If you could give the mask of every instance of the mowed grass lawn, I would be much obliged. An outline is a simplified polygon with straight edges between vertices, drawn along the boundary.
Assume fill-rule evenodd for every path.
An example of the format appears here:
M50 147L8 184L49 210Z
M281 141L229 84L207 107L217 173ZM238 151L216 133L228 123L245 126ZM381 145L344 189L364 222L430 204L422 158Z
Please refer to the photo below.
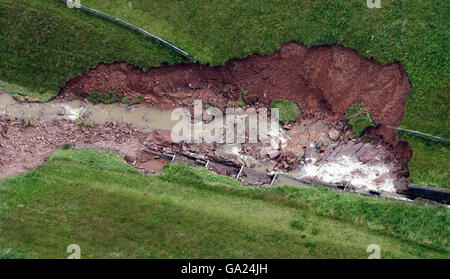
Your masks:
M379 244L382 258L446 258L450 256L448 244L449 232L449 212L441 207L419 206L340 193L323 188L304 188L280 187L264 190L242 186L231 178L212 174L205 169L174 164L165 168L164 173L157 175L143 175L124 163L118 155L84 150L57 150L42 166L28 173L14 177L0 180L0 258L66 258L69 254L65 252L68 245L79 244L82 258L256 258L368 258L366 250L369 244Z
M199 62L213 65L222 64L231 58L244 57L254 53L271 54L285 42L296 40L308 45L338 44L355 49L363 56L385 63L400 62L408 73L412 85L406 108L404 120L399 126L450 139L449 95L449 27L450 1L410 0L382 0L382 9L368 9L364 0L262 0L257 3L246 0L205 1L201 0L179 1L153 0L81 0L84 4L122 18L172 42L186 50ZM100 62L124 61L145 69L166 62L170 63L187 62L163 47L121 27L73 9L69 9L59 0L0 0L0 88L23 95L30 95L44 101L54 97L67 80L76 76ZM426 185L437 185L446 187L450 186L450 155L448 146L431 143L415 138L408 138L415 153L410 164L411 182Z

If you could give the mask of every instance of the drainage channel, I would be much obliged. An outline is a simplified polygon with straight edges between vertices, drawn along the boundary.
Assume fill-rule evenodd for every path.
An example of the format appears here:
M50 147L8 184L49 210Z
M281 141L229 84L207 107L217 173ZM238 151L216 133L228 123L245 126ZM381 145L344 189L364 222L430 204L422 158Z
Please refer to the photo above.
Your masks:
M144 152L153 156L159 160L162 158L166 159L167 164L178 163L199 167L204 167L216 173L233 177L240 182L244 182L249 185L261 185L262 188L285 186L310 187L326 187L334 190L389 200L414 203L414 198L421 197L432 202L436 202L446 204L450 202L449 196L450 192L437 189L421 187L414 185L409 185L410 192L406 195L389 192L384 192L362 191L347 185L337 185L322 183L313 183L299 179L287 173L280 172L268 173L263 172L250 168L246 168L244 165L240 166L232 165L213 160L206 160L203 158L199 158L193 155L173 154L166 154L162 152L158 152L149 150L145 150Z
M171 111L155 109L144 105L96 104L80 101L37 103L18 103L8 94L0 94L0 123L5 145L0 146L0 168L8 167L8 164L18 164L32 157L25 153L22 157L14 153L8 153L8 149L24 151L20 146L28 146L27 152L33 153L31 146L46 144L47 151L43 156L64 142L70 142L81 148L87 143L101 139L102 143L96 145L109 147L116 139L119 131L121 144L117 144L119 151L127 155L128 162L145 172L152 173L160 172L167 163L175 162L207 167L211 171L236 178L244 184L262 188L279 186L284 184L302 186L320 184L331 188L375 196L382 196L388 193L395 195L397 190L408 185L406 177L402 175L401 165L393 159L392 153L381 143L369 142L347 137L348 128L342 123L311 119L307 119L280 127L279 133L268 142L225 144L193 144L172 142L170 129L179 122L171 120ZM30 124L24 129L17 127L16 123L24 123L23 118L32 118L37 120L37 128ZM415 190L416 196L436 197ZM134 126L135 131L127 126L121 130L121 124ZM130 151L129 141L133 143L134 150ZM445 203L449 198L440 198Z

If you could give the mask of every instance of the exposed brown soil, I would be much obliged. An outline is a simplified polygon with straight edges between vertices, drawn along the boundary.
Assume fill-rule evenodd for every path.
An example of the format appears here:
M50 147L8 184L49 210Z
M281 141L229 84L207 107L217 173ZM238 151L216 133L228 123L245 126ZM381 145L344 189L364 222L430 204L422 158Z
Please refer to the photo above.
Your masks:
M320 152L325 161L334 149L335 154L361 153L360 157L366 161L376 163L380 154L387 157L382 160L393 164L392 176L403 179L396 189L401 191L407 184L407 162L411 159L412 151L408 144L399 140L395 130L387 128L387 124L395 127L402 118L405 104L410 88L407 76L399 64L383 66L374 61L362 58L356 51L337 46L328 46L307 48L297 43L288 43L271 56L254 55L244 59L230 61L224 66L212 67L196 64L168 65L143 71L125 63L102 64L67 82L57 99L66 100L85 98L94 91L103 92L116 91L120 97L142 95L146 105L167 109L183 106L192 107L193 100L202 99L203 103L223 109L227 107L236 107L241 87L249 93L242 97L249 107L268 107L273 99L288 99L298 104L303 110L302 124L314 119L322 119L335 128L324 143L313 132L311 124L306 135L300 126L284 125L294 139L286 150L270 150L266 155L256 158L266 163L268 173L277 168L289 170L301 160L307 163ZM159 172L169 159L149 154L143 151L156 151L164 153L198 157L205 162L211 160L210 168L218 173L235 176L241 165L255 167L251 160L242 162L231 156L222 156L215 150L220 147L172 143L169 131L157 131L147 134L136 131L130 127L111 123L89 127L80 126L68 121L57 121L45 122L37 120L35 126L20 130L22 120L9 121L0 118L0 178L32 169L41 164L45 156L50 154L55 148L66 142L88 144L103 148L114 149L126 154L125 158L129 163L146 172ZM374 138L380 148L377 152L357 140L347 139L346 133L348 129L344 122L346 108L356 102L364 103L378 127L366 130L364 137ZM267 149L265 145L257 146L243 144L244 155ZM244 172L243 176L249 184L254 175ZM310 143L318 144L313 148L308 147ZM327 154L326 146L333 146ZM319 132L325 127L317 127ZM298 156L304 151L303 157Z
M329 120L342 119L348 106L356 102L361 102L367 107L377 125L396 125L402 118L405 104L410 88L407 75L400 64L382 65L374 61L363 58L354 50L334 45L308 48L299 43L290 42L282 46L280 50L269 56L252 55L245 59L231 60L223 66L212 67L198 64L164 65L144 72L126 63L102 64L67 82L59 98L68 99L87 96L94 91L106 92L115 91L121 96L128 95L144 95L146 103L163 108L173 108L182 105L191 105L193 100L200 98L203 102L221 108L235 105L240 93L240 88L247 90L249 94L243 98L248 104L268 106L273 99L288 99L298 104L302 109L306 118L317 118Z
M284 145L278 140L253 144L243 143L240 154L223 150L223 145L202 143L176 143L172 141L170 130L155 130L150 133L139 132L128 125L110 122L104 125L82 126L66 120L56 120L50 121L34 120L32 124L26 119L9 120L0 116L0 178L31 170L43 163L45 157L49 155L62 144L67 143L122 152L127 162L145 173L159 173L165 165L171 161L204 166L208 163L208 168L217 173L235 177L243 165L245 170L238 180L244 184L267 188L271 179L266 172L295 170L299 166L310 164L315 160L319 164L335 161L337 157L348 156L353 157L369 166L384 164L390 168L389 174L377 176L376 185L381 185L388 179L395 180L395 189L399 192L403 191L407 185L407 167L402 165L401 160L394 158L383 143L364 143L359 139L349 139L344 131L348 130L345 124L318 120L306 120L294 125L285 125L288 138ZM311 177L307 181L320 182ZM335 185L341 185L343 181L335 181ZM356 174L365 177L365 173Z
M10 121L0 117L0 178L2 178L34 169L43 163L46 156L50 155L56 149L65 143L82 144L91 145L100 148L119 151L126 154L137 155L143 148L142 143L145 139L145 135L126 125L120 125L116 123L109 123L105 125L97 125L93 127L86 127L77 125L70 121L62 120L48 121L34 120L33 126L25 123L23 119Z

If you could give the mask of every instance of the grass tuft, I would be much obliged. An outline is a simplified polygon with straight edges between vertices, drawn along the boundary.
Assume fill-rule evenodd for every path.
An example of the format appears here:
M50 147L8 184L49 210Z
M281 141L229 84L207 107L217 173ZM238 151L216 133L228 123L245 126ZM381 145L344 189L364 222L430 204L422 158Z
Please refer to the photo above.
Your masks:
M111 104L119 101L120 99L115 91L111 91L105 94L101 94L100 92L96 91L89 94L88 99L93 102L96 103L103 102L101 103L107 104Z
M359 103L355 103L350 106L346 111L346 118L351 126L352 126L354 133L359 137L367 128L371 127L375 127L373 120L372 120L368 111L363 105Z
M126 96L122 98L121 101L122 104L128 104L129 100L130 102L130 97L128 96Z
M302 113L298 105L288 100L277 99L272 101L270 108L275 108L279 109L279 118L280 122L290 121L294 121L298 119L302 116Z
M302 231L305 229L305 225L303 221L296 219L294 220L290 223L291 227L297 230Z

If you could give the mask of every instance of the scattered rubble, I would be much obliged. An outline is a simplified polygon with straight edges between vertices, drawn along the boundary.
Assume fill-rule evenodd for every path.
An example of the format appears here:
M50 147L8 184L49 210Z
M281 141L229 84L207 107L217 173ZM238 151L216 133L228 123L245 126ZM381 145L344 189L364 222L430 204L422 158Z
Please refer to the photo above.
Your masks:
M24 172L34 169L44 162L44 158L51 154L55 149L66 143L78 144L86 144L108 149L116 150L135 157L142 148L141 139L144 135L130 126L116 123L107 123L101 126L87 127L80 125L68 120L43 121L38 119L34 120L34 125L22 130L19 124L23 121L21 120L10 120L0 117L1 136L0 141L0 178L2 178Z
M228 62L223 66L212 67L195 63L190 64L165 65L153 68L145 72L126 63L100 64L67 82L57 99L63 101L86 98L93 92L117 92L120 98L127 96L144 96L144 103L151 106L166 109L181 107L191 107L193 100L201 99L204 103L223 110L227 107L239 107L237 102L241 96L241 90L248 92L243 98L247 106L268 108L274 99L283 99L291 101L299 105L303 113L303 119L321 119L329 121L344 120L346 110L352 103L362 103L369 111L375 123L379 126L395 126L401 121L410 86L406 73L399 64L382 65L374 61L361 57L356 51L335 45L307 48L300 43L292 42L283 45L280 50L269 56L253 55L243 59L235 59Z

